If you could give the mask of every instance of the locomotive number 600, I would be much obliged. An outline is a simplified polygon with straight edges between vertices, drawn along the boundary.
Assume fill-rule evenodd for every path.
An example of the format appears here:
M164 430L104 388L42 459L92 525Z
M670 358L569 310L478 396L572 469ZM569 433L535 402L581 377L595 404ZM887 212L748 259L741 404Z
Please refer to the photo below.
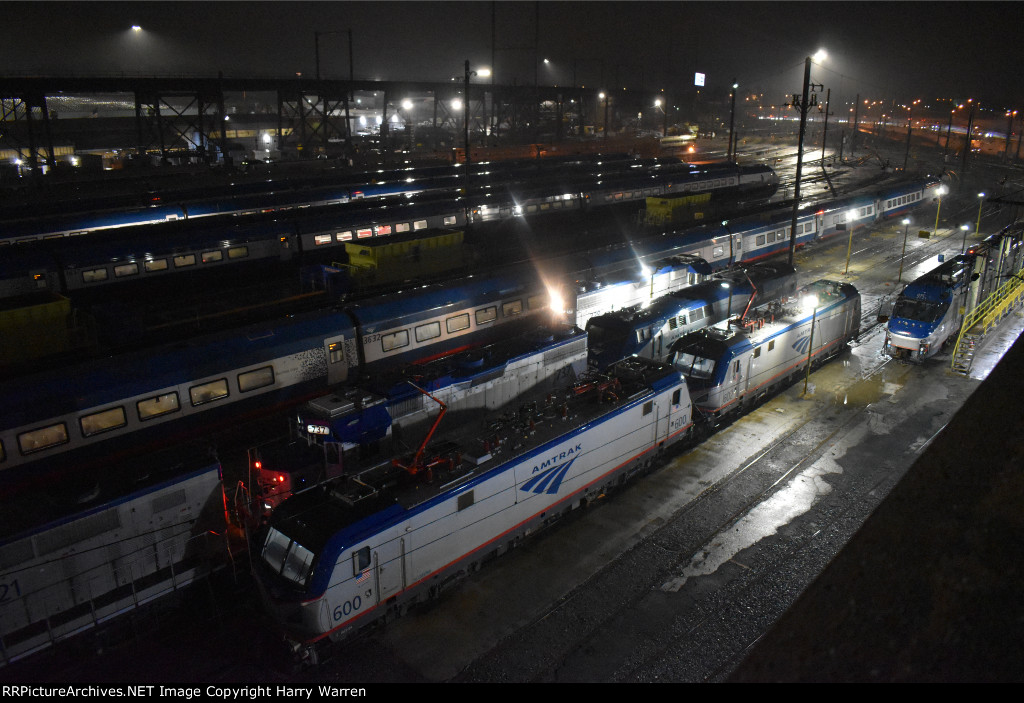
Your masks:
M357 595L352 599L341 604L336 607L333 612L333 617L336 622L343 618L348 616L358 610L361 606L361 597Z

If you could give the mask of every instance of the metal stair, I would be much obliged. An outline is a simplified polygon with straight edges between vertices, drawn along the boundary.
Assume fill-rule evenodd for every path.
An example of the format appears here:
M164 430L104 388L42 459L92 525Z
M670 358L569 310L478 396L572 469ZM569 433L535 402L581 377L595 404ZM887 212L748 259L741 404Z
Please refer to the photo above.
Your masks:
M975 351L983 336L979 334L966 333L961 337L954 353L951 368L952 372L965 376L969 374Z

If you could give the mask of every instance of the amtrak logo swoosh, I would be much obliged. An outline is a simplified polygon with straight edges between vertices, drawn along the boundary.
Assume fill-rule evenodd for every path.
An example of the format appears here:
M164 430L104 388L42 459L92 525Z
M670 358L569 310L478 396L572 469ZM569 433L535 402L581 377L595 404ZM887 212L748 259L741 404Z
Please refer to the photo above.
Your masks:
M797 352L802 354L807 352L810 342L810 336L806 336L798 339L790 346Z
M521 490L538 494L545 492L545 488L548 494L553 494L557 493L561 483L576 457L565 463L551 468L533 477L528 481L522 485Z

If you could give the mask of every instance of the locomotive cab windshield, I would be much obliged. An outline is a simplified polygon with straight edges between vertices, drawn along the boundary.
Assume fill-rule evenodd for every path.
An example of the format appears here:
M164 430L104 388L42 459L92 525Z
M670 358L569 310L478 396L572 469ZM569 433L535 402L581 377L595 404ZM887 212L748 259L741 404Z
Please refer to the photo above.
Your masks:
M705 329L690 334L680 340L674 347L671 359L672 366L685 376L688 383L694 388L703 387L714 378L716 361L724 356L726 348L723 342L710 336Z
M918 300L906 298L900 298L896 303L892 312L892 318L910 320L928 323L933 323L941 319L949 305L949 299L938 302L926 300Z

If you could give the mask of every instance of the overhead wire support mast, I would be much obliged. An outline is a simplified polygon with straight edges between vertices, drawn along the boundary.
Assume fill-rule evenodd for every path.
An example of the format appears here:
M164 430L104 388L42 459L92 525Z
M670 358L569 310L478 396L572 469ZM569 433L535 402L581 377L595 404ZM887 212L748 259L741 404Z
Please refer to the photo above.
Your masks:
M795 178L791 227L789 237L789 247L788 264L792 266L794 261L797 223L800 198L800 185L802 173L804 137L805 139L807 112L810 106L817 106L817 94L811 92L811 88L821 91L824 85L811 85L810 80L810 72L812 59L809 55L805 61L802 98L793 93L793 100L790 106L797 107L800 111L800 121L797 162Z

